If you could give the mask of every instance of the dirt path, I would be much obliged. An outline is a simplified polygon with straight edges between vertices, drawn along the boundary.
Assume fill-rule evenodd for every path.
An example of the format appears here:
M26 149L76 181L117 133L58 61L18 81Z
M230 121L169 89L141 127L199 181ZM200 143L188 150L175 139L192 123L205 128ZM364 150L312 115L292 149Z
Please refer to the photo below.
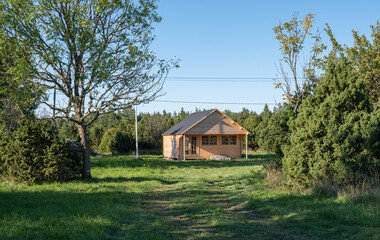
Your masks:
M236 200L236 190L234 193L235 198L231 200L231 191L229 190L233 185L227 186L223 182L201 183L190 183L184 187L180 187L175 184L169 186L150 193L143 206L152 214L162 217L167 224L171 226L172 231L170 235L174 239L310 239L303 236L300 236L278 226L272 221L265 219L265 216L253 212L245 207L243 193Z

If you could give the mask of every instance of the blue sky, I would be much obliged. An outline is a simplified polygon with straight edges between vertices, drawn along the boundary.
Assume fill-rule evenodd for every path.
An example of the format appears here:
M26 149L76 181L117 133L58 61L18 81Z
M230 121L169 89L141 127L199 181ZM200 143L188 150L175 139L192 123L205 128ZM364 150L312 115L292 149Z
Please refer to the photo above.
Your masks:
M258 78L270 78L278 75L275 66L280 58L279 43L275 40L272 28L282 22L289 21L295 12L299 12L299 18L303 18L308 13L316 14L314 28L323 30L326 22L330 25L337 39L341 43L350 45L352 41L351 29L357 30L362 34L370 35L370 25L374 25L380 17L380 1L287 1L221 0L160 0L158 11L164 20L155 27L156 40L152 46L152 50L161 58L177 58L181 60L179 69L173 69L169 74L163 90L167 94L157 100L209 102L269 103L281 102L281 91L275 88L271 79L257 80L250 82L231 80L220 82L201 81L193 82L176 81L173 77ZM161 111L165 110L169 112L179 111L182 107L186 110L194 111L196 107L203 109L217 108L221 110L229 109L233 111L239 111L244 107L257 112L262 112L263 105L192 104L152 102L148 104L139 106L139 111L148 112ZM322 34L324 43L328 43L327 35Z

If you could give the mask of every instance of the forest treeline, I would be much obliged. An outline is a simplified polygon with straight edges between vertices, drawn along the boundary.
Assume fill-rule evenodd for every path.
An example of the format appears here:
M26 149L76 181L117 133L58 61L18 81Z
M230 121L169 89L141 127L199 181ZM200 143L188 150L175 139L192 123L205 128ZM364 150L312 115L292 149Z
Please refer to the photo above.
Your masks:
M136 147L135 142L135 115L134 109L130 108L125 110L99 116L95 123L88 129L89 133L88 139L91 147L94 153L106 153L118 154L134 152ZM266 127L271 119L277 117L277 112L281 112L283 107L275 107L273 113L266 104L260 115L253 111L243 108L241 112L233 112L229 110L224 111L224 113L252 133L249 136L248 147L252 150L259 150L280 152L276 148L280 148L281 143L272 137L279 135L274 125L272 131ZM162 153L162 133L176 124L193 112L186 111L182 108L180 111L172 113L166 111L151 113L139 113L137 118L138 120L138 140L140 149L151 152ZM57 119L56 123L59 135L63 139L71 139L77 141L79 140L79 135L76 126L70 122L62 119ZM195 111L201 111L205 109L196 108Z

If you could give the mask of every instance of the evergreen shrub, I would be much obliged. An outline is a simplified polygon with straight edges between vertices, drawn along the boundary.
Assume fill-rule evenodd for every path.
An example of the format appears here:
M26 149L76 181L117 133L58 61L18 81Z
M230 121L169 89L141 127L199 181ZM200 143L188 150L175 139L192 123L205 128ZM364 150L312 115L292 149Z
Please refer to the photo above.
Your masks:
M289 120L293 117L294 113L290 106L284 105L277 109L273 114L263 117L263 121L259 124L258 129L258 134L257 139L260 149L270 152L275 152L278 156L282 157L283 155L282 147L288 143L289 135L289 128L288 124Z
M288 178L294 182L304 186L309 186L321 182L328 182L336 184L356 184L364 181L376 175L380 169L380 107L371 105L366 95L366 89L363 81L347 60L342 58L337 62L330 64L323 79L315 89L315 94L308 96L300 107L297 118L290 123L290 144L284 148L283 169Z
M117 128L109 128L104 134L102 138L101 142L99 146L99 151L103 153L121 154L130 152L134 147L133 141L133 137L128 134Z
M58 137L58 133L50 122L32 119L21 120L19 127L7 136L1 136L0 141L0 174L4 177L18 181L30 183L39 183L43 181L65 181L75 179L80 177L82 168L82 164L81 157L75 153L71 151L70 146Z

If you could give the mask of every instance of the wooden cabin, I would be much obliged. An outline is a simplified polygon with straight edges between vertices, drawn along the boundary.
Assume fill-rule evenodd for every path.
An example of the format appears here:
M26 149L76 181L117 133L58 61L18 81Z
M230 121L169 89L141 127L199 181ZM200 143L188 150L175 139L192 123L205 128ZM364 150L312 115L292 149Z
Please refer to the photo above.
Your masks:
M164 158L175 159L207 159L214 155L220 155L227 156L231 158L241 158L242 154L242 140L245 136L246 142L249 132L242 127L227 116L217 109L213 109L194 113L183 120L162 134L163 136L163 150Z

